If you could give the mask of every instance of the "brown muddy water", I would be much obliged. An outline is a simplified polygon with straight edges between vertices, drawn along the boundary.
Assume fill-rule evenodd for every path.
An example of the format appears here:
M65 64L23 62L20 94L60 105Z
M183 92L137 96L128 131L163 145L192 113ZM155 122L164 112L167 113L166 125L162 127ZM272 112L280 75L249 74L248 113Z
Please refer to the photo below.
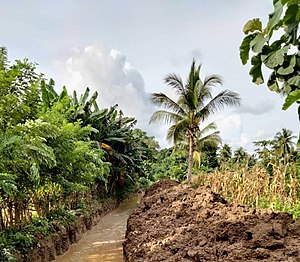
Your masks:
M56 262L123 262L123 251L122 244L124 240L126 230L127 220L129 216L140 200L140 196L133 196L121 203L118 208L102 218L98 224L85 234L79 242L71 246L69 250L63 255L56 258Z

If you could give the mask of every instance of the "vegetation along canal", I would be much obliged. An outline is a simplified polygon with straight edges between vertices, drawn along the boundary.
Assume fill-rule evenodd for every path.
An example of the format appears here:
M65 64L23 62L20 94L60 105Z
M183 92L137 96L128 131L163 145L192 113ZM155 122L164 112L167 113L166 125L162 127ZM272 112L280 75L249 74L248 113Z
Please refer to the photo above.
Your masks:
M72 245L68 251L64 255L57 257L56 262L82 262L80 261L89 262L103 261L108 262L119 262L123 261L123 252L122 243L124 239L126 228L127 220L132 211L137 205L140 198L138 196L134 196L121 203L119 207L115 210L102 218L100 222L89 231L87 233L77 244Z

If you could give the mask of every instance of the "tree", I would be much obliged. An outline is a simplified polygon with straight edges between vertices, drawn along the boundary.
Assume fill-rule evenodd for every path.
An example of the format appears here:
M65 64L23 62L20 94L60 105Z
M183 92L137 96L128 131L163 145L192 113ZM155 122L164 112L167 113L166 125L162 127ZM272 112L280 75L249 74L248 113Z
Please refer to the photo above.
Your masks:
M286 164L289 159L289 156L291 153L295 144L293 141L293 139L297 138L291 133L293 132L285 128L283 128L282 131L277 133L274 138L275 142L275 149L277 152L279 156L283 158L284 164Z
M273 153L274 149L274 140L262 140L258 141L254 141L253 143L255 147L255 151L260 159L262 164L267 168L270 169L270 166L269 168L272 158L274 157Z
M88 87L78 100L76 91L74 91L73 96L69 96L65 87L60 95L56 94L53 87L55 81L51 80L48 84L43 83L42 87L43 101L43 110L46 111L53 103L65 100L70 102L64 103L63 107L64 113L67 117L68 121L76 123L79 121L82 127L91 127L93 132L90 134L89 138L96 143L98 147L105 149L107 153L106 158L111 164L111 174L108 183L111 192L115 192L117 186L123 187L125 178L129 178L133 183L135 180L132 175L143 175L143 162L147 157L151 158L152 154L156 154L156 148L158 145L153 138L148 137L146 133L140 130L134 129L136 123L136 119L131 117L125 117L122 111L118 109L117 104L109 108L101 109L100 110L96 100L99 93L94 92L90 98L90 89Z
M294 102L300 103L300 54L299 50L300 44L299 30L300 14L300 4L299 0L273 0L274 12L269 15L269 20L265 28L263 28L260 19L256 18L249 21L244 25L243 32L247 35L243 40L240 47L240 57L243 64L246 64L249 59L249 51L252 50L253 54L251 61L252 66L249 73L252 77L252 81L257 84L265 83L262 71L262 64L272 71L266 84L271 91L280 92L287 95L282 108L286 111ZM298 108L299 122L300 120L300 104ZM283 34L278 30L284 30ZM278 37L279 33L282 36Z
M188 140L189 147L188 156L188 172L187 179L189 183L191 182L193 161L193 156L195 145L196 135L204 121L211 115L222 109L226 106L236 106L240 105L240 99L237 93L227 90L222 91L214 97L211 95L212 88L218 84L222 84L221 78L215 74L206 76L203 82L200 78L200 70L201 66L196 66L195 60L193 60L188 78L185 84L183 84L182 78L175 74L169 74L165 79L165 83L173 88L178 97L177 102L163 93L155 93L151 94L151 99L154 104L163 107L164 109L156 111L152 116L149 123L160 121L173 124L168 130L167 139L175 144L186 139Z
M236 149L233 154L233 158L234 162L239 163L243 163L247 160L248 156L247 152L246 151L243 147L240 147Z
M39 111L40 103L39 86L42 76L36 72L36 64L31 62L26 59L22 60L16 60L13 65L8 65L7 58L7 52L6 48L2 47L0 49L0 120L0 129L4 130L19 123L24 123L28 119L34 119Z
M220 150L220 154L219 152L220 158L220 160L223 164L223 162L229 162L230 159L231 161L232 155L232 151L231 147L227 144L225 143L221 149Z
M148 159L144 161L145 178L149 181L157 181L163 179L174 179L178 181L181 181L185 179L187 168L187 163L185 153L183 150L175 150L171 147L172 148L166 148L159 151L156 156L156 159Z

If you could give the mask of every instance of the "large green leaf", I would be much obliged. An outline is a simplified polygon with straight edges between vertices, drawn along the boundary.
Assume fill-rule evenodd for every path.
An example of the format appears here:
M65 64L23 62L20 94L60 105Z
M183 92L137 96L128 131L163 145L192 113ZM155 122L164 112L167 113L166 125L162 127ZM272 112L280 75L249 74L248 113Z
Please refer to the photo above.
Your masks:
M297 75L293 77L288 80L289 85L293 85L299 87L300 87L300 76L298 75Z
M284 110L288 109L291 105L297 101L299 101L300 103L300 89L297 89L297 90L290 92L286 98L285 103L283 105L282 109Z
M82 104L86 103L87 99L89 95L90 89L87 87L84 93L85 94L82 94L80 98L80 102L78 103Z
M289 6L286 11L285 15L283 19L284 24L290 24L295 22L296 20L297 22L297 18L299 11L299 4L293 4Z
M263 83L264 81L261 68L262 63L260 54L256 56L253 56L251 62L252 66L250 70L250 75L251 75L253 79L252 80L254 83L258 85Z
M275 73L272 73L269 78L269 79L267 83L269 89L274 92L279 92L280 89L279 88Z
M242 62L242 63L244 66L247 62L249 58L250 44L250 43L255 37L255 35L253 34L246 36L243 40L240 46L240 58Z
M274 5L274 12L269 15L269 19L270 18L268 23L268 27L272 29L273 28L279 23L283 10L283 5L281 1L277 1Z
M290 63L287 67L283 67L283 66L278 69L277 72L278 74L282 75L286 75L290 74L294 72L294 68L296 64L296 58L297 57L293 56L290 61Z
M66 97L68 96L68 94L67 90L65 86L63 86L63 89L59 96L59 100L61 100Z
M273 69L278 66L280 66L282 65L284 61L284 57L289 47L287 46L283 48L275 51L270 52L270 54L266 56L263 56L263 61L266 66L271 69Z
M243 31L246 35L247 34L250 32L260 31L261 33L262 29L262 24L259 18L255 18L251 20L249 20L244 26Z
M287 4L287 6L293 5L294 4L298 4L299 2L299 0L281 0L281 1L283 5Z
M264 45L267 41L267 39L261 34L257 34L255 38L251 41L250 46L252 48L253 52L257 52L255 53L261 52Z

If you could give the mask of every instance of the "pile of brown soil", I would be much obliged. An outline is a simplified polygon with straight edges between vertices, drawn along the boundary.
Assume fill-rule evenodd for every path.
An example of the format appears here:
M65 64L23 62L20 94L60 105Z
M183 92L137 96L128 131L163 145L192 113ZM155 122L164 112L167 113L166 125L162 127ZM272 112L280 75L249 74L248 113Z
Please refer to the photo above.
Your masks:
M195 189L187 185L180 185L171 181L164 181L154 185L147 191L143 200L139 206L129 217L124 248L125 261L129 262L172 261L176 262L205 261L250 261L291 261L300 262L300 220L293 221L291 215L284 213L275 213L269 210L257 210L230 204L219 195L214 193L207 186Z

